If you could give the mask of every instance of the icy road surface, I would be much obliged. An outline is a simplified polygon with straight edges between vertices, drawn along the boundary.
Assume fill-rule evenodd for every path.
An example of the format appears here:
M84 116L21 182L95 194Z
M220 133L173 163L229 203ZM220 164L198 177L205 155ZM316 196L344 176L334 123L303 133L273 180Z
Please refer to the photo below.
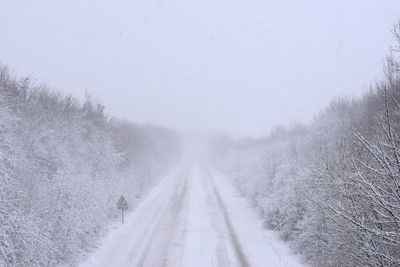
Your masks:
M244 199L240 197L228 179L204 166L181 167L166 177L152 190L135 210L128 215L124 224L110 231L109 235L103 240L102 245L80 266L103 266L107 267L144 266L156 267L161 266L260 266L264 267L269 266L300 266L299 260L289 250L282 241L278 240L275 234L263 229L260 221Z

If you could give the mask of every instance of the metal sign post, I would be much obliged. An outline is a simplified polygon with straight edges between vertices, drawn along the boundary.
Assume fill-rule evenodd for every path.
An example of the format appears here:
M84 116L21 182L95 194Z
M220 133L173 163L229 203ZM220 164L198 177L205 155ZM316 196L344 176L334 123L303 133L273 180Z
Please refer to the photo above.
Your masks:
M117 203L117 209L121 210L122 214L122 224L124 224L124 210L127 210L128 209L128 205L127 202L123 196L122 195Z

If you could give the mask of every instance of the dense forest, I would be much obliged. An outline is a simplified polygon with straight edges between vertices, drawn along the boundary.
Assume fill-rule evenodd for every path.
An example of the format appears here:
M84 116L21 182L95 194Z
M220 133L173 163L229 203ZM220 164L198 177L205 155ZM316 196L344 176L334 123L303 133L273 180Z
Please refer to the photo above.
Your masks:
M43 86L37 86L29 79L16 78L6 67L0 67L0 243L0 266L53 266L59 264L71 264L79 259L79 255L94 248L97 241L106 231L108 225L117 215L116 202L121 195L125 195L131 208L144 193L151 188L178 159L180 148L180 136L171 130L153 126L142 126L108 117L104 111L105 106L88 99L82 103L70 96L63 96Z
M283 239L288 240L294 249L305 257L305 261L315 266L400 266L400 73L398 55L399 47L394 47L385 67L386 78L375 85L359 99L336 98L307 125L298 124L291 127L277 127L266 139L244 139L234 143L228 138L220 137L210 143L213 153L213 162L219 169L233 179L241 193L246 196L257 209L265 224L268 228L279 231ZM397 40L400 45L400 28L398 25L394 32Z

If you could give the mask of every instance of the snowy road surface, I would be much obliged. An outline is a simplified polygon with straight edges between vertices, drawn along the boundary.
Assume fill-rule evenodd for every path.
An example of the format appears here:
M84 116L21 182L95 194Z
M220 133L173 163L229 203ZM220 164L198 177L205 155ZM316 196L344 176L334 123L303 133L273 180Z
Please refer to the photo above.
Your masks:
M277 237L274 233L263 229L253 210L248 205L244 199L239 196L227 178L210 170L206 166L186 165L173 172L165 178L152 190L138 207L127 216L125 224L111 230L108 236L103 240L102 245L80 266L104 266L108 267L119 266L206 266L300 266L299 261Z

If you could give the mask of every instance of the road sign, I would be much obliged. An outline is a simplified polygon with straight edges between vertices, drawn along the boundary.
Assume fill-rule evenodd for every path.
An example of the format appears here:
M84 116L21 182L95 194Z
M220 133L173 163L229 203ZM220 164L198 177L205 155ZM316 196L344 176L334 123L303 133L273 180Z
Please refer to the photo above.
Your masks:
M117 209L121 210L122 214L122 224L124 224L124 210L127 210L128 209L128 205L127 202L123 196L122 195L117 203Z
M128 209L128 205L127 202L123 196L122 195L117 203L117 208L120 210L126 210Z

